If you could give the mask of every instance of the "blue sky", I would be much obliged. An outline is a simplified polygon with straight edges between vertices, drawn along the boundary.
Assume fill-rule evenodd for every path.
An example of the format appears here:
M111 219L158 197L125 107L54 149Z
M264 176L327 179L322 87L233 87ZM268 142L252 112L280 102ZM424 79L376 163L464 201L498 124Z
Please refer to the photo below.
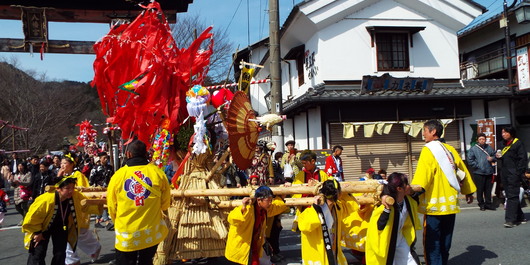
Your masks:
M189 5L188 12L178 14L179 17L199 14L205 23L227 31L233 43L245 48L249 43L253 43L268 36L268 17L267 13L269 0L196 0ZM45 75L48 81L55 81L70 80L88 82L93 79L93 70L92 65L95 55L44 54L44 61L40 61L40 53L34 53L32 57L29 53L0 53L0 61L17 62L17 67L25 71L30 70ZM49 22L49 40L68 40L96 41L105 35L109 30L109 26L105 24L81 23L59 23ZM22 22L13 20L0 20L0 38L23 38ZM284 22L295 4L301 0L280 0L280 22ZM251 18L247 21L247 14ZM248 34L248 28L250 28L250 34Z

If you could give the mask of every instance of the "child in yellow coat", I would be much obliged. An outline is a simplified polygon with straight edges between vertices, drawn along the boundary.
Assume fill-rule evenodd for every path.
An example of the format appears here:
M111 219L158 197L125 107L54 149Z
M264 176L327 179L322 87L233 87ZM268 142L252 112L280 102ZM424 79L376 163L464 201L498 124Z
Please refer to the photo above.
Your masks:
M404 174L395 172L388 177L387 182L384 187L382 201L386 203L386 196L392 197L395 201L394 205L383 204L376 208L372 214L368 229L366 243L366 264L375 265L416 265L420 264L418 257L414 250L414 245L416 241L416 230L422 229L418 216L418 205L417 198L409 196L411 189L407 178Z
M345 229L345 221L349 214L345 202L339 201L340 191L340 184L334 178L329 180L324 181L320 190L321 195L315 196L315 203L311 207L304 210L299 216L298 227L301 232L301 244L303 264L323 264L335 265L337 264L346 265L347 261L344 255L340 244L341 240L342 230ZM319 204L322 199L324 204Z
M256 201L253 204L251 198L247 197L243 198L242 205L237 207L231 211L228 217L228 221L230 225L225 253L225 257L229 260L241 264L259 265L265 239L266 218L283 213L287 208L284 202L280 197L273 200L273 194L271 189L266 186L262 186L255 190Z

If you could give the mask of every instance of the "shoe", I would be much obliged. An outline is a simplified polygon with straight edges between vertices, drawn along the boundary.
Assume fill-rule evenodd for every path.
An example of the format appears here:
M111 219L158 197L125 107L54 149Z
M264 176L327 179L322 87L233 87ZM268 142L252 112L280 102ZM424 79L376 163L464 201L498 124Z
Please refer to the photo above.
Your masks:
M277 263L281 261L281 258L277 255L273 255L270 259L271 262L273 263Z
M280 258L280 260L283 260L285 257L283 255L279 254L274 254L274 256L276 256Z
M97 228L104 228L106 227L102 225L101 222L98 222L97 224L96 222L94 226Z
M495 207L490 205L486 205L484 208L487 210L497 211L496 210L496 208Z
M113 260L108 263L110 265L115 265L116 264L116 260Z
M102 248L101 245L99 247L94 254L91 255L91 263L95 263L98 259Z
M16 225L18 226L22 226L23 222L23 220L22 220Z
M114 224L113 224L109 222L106 226L106 230L109 231L115 231Z
M521 220L518 220L517 223L519 224L525 224L529 221L525 218Z
M480 211L485 211L485 207L484 206L480 206Z
M512 228L517 226L518 225L512 222L507 222L503 224L505 225L504 226L507 228Z

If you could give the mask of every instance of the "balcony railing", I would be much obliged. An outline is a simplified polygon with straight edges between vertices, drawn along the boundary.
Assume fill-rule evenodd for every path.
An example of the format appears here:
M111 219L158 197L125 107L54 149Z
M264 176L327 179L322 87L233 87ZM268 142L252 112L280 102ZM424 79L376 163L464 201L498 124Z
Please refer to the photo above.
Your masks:
M507 61L504 55L504 49L499 49L489 53L476 57L476 60L463 62L460 65L461 74L461 78L465 80L470 79L474 79L481 78L488 75L502 71L505 71L507 68ZM512 67L516 65L516 60L515 56L512 56ZM515 50L512 48L512 54L515 54Z

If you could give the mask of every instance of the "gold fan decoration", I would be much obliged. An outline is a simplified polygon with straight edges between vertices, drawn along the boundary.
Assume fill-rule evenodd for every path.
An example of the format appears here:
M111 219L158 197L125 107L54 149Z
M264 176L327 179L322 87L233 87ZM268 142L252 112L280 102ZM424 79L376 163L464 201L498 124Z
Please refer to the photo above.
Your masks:
M256 122L251 120L256 118L254 110L253 110L248 97L245 93L238 91L235 94L229 106L226 121L226 126L229 137L229 144L233 160L240 169L243 170L247 169L250 165L255 152L255 148L258 140L259 132L259 126Z

